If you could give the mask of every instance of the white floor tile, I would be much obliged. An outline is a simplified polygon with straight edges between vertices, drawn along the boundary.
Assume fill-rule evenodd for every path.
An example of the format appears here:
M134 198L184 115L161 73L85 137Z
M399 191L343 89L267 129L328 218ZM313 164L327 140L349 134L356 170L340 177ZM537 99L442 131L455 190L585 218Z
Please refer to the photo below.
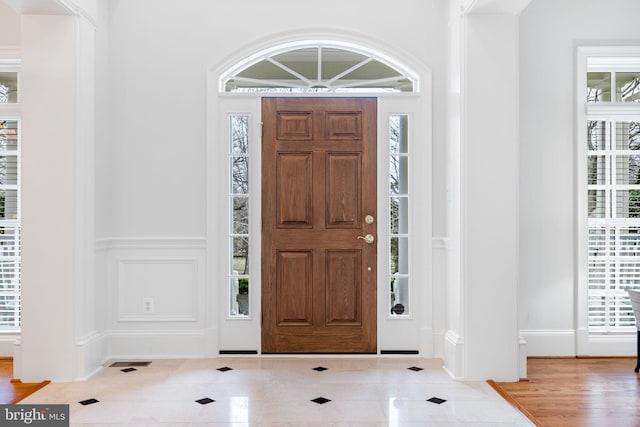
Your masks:
M71 425L76 427L89 426L127 427L136 426L184 427L217 426L246 427L250 426L269 427L373 427L452 426L471 425L476 427L531 426L529 421L494 392L485 382L465 383L452 380L442 369L442 362L438 360L399 358L297 358L247 357L231 358L176 360L158 360L145 367L126 373L115 367L106 367L89 381L69 383L52 383L21 402L25 404L66 403L70 405ZM98 403L82 406L79 401L96 398ZM326 403L318 404L311 401L319 396L330 400ZM446 400L442 405L426 401L432 397ZM215 402L202 405L195 400L209 398ZM314 371L316 367L328 368L322 372ZM225 372L217 370L224 367L232 368ZM407 369L411 367L423 368L418 371Z

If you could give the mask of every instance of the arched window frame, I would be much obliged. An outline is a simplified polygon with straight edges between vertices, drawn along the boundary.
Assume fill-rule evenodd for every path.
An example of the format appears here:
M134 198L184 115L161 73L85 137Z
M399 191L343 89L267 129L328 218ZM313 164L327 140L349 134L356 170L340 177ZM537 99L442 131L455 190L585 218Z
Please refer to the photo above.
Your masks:
M258 51L238 62L221 74L218 89L220 93L229 93L234 91L228 89L228 83L234 79L251 80L238 77L240 73L263 61L267 61L289 73L294 79L288 81L265 79L256 79L256 83L268 86L263 88L250 88L247 92L333 93L365 93L403 92L416 93L420 92L420 81L417 74L382 53L353 43L325 40L304 40L285 43ZM318 48L318 75L316 79L310 79L293 70L273 59L276 56L301 50ZM321 79L322 55L322 49L332 49L360 55L366 58L354 66L346 69L329 79ZM397 76L378 79L366 79L356 82L346 83L340 79L359 68L375 61L396 71ZM410 90L395 90L391 87L380 87L381 84L402 80L407 80L411 85Z

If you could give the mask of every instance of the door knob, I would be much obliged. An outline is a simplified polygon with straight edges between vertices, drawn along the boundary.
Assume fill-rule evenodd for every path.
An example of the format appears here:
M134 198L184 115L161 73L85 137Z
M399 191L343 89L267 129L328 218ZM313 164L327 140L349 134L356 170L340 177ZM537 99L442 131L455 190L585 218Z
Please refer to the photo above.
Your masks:
M361 239L365 241L366 243L371 244L376 240L372 234L368 234L364 236L358 236L357 239Z

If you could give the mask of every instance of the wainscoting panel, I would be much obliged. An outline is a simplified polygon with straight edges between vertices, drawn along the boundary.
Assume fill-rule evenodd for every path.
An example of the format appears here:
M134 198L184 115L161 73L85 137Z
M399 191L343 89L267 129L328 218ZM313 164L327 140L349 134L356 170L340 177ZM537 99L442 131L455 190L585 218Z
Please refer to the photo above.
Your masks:
M197 285L198 269L197 260L192 258L177 259L173 258L150 258L146 259L128 258L120 258L118 265L118 293L119 321L156 322L197 321Z
M212 344L207 342L213 338L204 332L211 328L211 317L206 315L219 303L206 283L206 261L207 247L205 238L116 238L99 240L97 247L104 252L106 265L105 296L108 302L107 317L100 331L104 333L107 347L106 358L139 356L150 357L203 357Z

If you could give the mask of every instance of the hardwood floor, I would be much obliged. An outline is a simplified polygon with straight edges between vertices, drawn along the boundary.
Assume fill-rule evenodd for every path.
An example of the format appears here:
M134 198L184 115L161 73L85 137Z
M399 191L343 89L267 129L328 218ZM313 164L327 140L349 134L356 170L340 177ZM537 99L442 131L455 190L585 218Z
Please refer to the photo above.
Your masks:
M0 358L0 404L11 404L16 403L43 387L50 383L46 381L39 383L24 383L18 380L13 380L13 360L9 358Z
M488 382L504 397L531 419L536 425L545 427L640 426L640 375L634 372L637 358L529 358L527 370L528 379L515 383L502 383Z

